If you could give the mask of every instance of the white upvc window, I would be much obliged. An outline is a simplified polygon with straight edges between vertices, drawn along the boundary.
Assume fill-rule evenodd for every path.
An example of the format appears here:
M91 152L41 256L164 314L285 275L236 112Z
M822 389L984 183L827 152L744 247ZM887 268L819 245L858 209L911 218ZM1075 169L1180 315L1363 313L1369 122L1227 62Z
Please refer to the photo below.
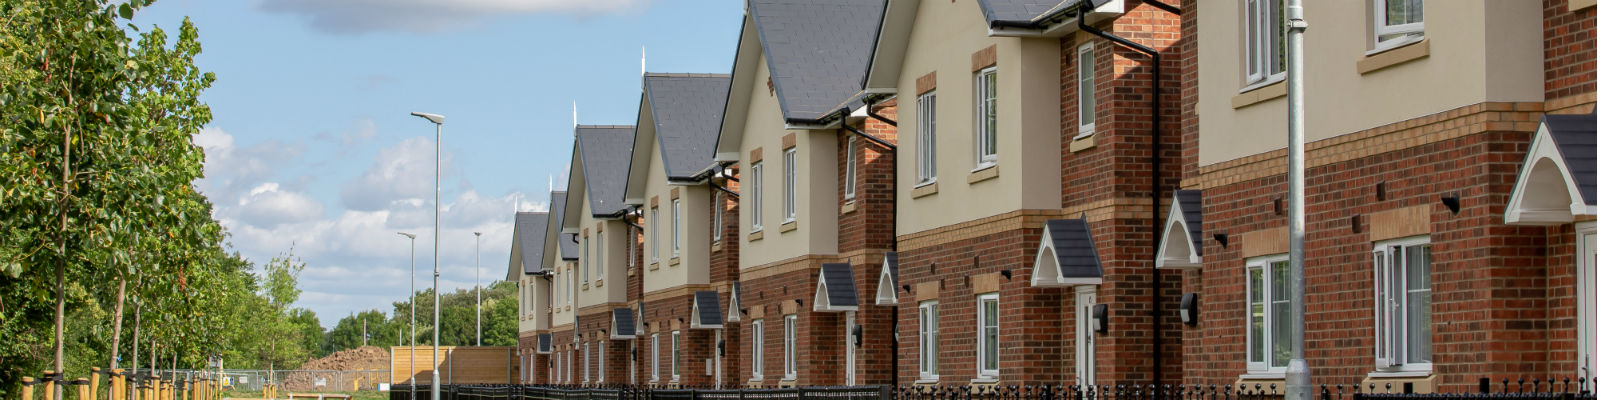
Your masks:
M582 241L581 271L582 283L589 283L589 268L590 260L592 257L592 253L590 253L590 238L586 235Z
M783 154L784 160L784 196L783 200L785 223L791 222L795 220L796 212L796 194L797 168L796 149L792 147L785 150Z
M1285 22L1283 0L1245 0L1245 19L1246 86L1252 86L1280 80L1285 76Z
M681 199L673 199L672 204L673 208L672 213L672 253L675 258L681 254L681 237L680 233L682 228L681 220L682 216Z
M1374 272L1375 358L1379 372L1404 372L1431 371L1432 342L1431 337L1431 256L1428 236L1422 236L1377 243L1373 251Z
M1374 18L1373 42L1372 47L1374 51L1380 51L1421 40L1424 35L1424 13L1422 0L1372 0L1372 14Z
M591 359L590 344L585 341L582 348L583 355L582 358L583 359L582 366L583 374L582 382L586 383L590 382Z
M750 191L751 195L751 232L757 232L761 231L763 227L762 213L763 192L763 163L758 161L751 164Z
M658 382L660 374L659 361L660 361L659 352L660 348L659 337L659 333L653 333L651 337L651 382Z
M939 324L938 317L938 301L925 301L918 304L918 343L919 375L922 380L938 380L938 369L938 328Z
M552 368L554 376L553 382L557 382L558 383L562 381L562 352L556 351L554 359L554 368Z
M997 160L997 116L996 107L997 103L996 94L997 90L996 67L991 66L980 70L975 76L974 90L975 94L975 133L976 163L979 168L994 164Z
M722 238L723 222L723 211L725 206L721 192L715 192L713 195L713 213L712 236L713 242L718 241Z
M997 379L999 375L999 353L1000 347L998 342L999 334L999 293L986 293L978 296L977 301L978 308L977 323L978 352L977 357L978 362L977 369L979 378Z
M659 213L659 207L651 207L650 214L650 239L651 245L650 254L652 263L656 263L659 262L659 244L661 239L659 233L658 225L660 224Z
M917 97L917 137L918 185L934 182L937 178L936 107L936 91L930 91Z
M605 382L606 342L604 341L600 341L597 351L598 351L598 355L597 382Z
M1290 357L1290 327L1289 266L1287 255L1282 254L1248 259L1246 268L1248 331L1247 337L1248 371L1252 373L1271 374L1283 374Z
M757 319L752 322L752 363L751 368L753 379L758 380L762 379L763 375L764 355L764 320Z
M604 232L597 232L595 238L596 245L595 262L596 267L595 274L597 280L603 280L605 276L606 265L604 261L605 259L605 247Z
M844 185L844 198L847 200L852 200L856 197L857 183L856 184L857 170L856 149L857 139L855 135L851 133L846 141Z
M672 381L677 382L680 377L680 331L673 331L671 334L671 369Z
M1079 45L1076 52L1078 66L1077 70L1078 130L1077 138L1085 137L1094 134L1096 130L1096 110L1097 104L1096 93L1097 89L1096 78L1096 61L1093 41Z
M784 315L784 380L795 380L797 377L797 345L796 341L797 327L797 316L794 314Z

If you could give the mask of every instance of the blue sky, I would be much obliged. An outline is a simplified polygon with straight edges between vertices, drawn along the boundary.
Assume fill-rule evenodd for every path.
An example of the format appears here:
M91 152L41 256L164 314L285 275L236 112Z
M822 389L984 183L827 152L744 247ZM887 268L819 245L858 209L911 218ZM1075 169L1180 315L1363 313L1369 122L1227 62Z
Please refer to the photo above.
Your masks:
M229 245L259 265L290 249L309 266L301 276L301 305L315 311L327 327L353 312L368 309L388 310L408 292L408 242L395 231L417 232L417 285L431 285L434 126L407 113L420 110L445 115L442 188L441 285L446 291L473 286L473 231L482 232L482 275L485 283L505 277L514 209L544 210L549 186L564 187L572 144L573 102L577 104L579 122L586 124L634 124L638 110L641 46L646 49L649 72L730 72L743 9L741 1L551 0L162 0L136 15L134 24L174 29L186 15L197 25L204 48L199 67L217 74L217 83L202 96L216 117L194 140L207 150L206 177L198 184L217 206L216 216L230 231Z

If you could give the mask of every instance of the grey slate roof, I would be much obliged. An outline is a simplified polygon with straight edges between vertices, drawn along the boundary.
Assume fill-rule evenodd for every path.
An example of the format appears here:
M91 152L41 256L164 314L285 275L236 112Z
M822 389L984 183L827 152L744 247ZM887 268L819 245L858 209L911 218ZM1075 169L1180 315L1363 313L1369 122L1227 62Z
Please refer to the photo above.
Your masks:
M615 308L613 311L613 322L615 327L615 331L612 336L636 336L636 327L631 309L627 308Z
M808 122L816 121L848 104L858 103L886 4L885 0L749 0L747 7L754 22L785 121Z
M559 232L563 223L565 212L565 207L566 191L553 191L550 197L550 228L557 232L557 243L559 254L561 260L578 260L578 247L575 239L577 234L560 234Z
M592 214L598 216L608 216L620 214L625 210L624 199L624 192L629 165L631 161L634 127L625 125L580 125L576 128L585 184Z
M543 353L547 353L551 352L552 340L552 335L548 333L543 333L537 335L538 341L538 352Z
M721 308L716 291L697 291L694 295L694 299L698 314L700 326L721 326L722 322L722 317Z
M1017 27L1030 27L1035 26L1044 19L1049 16L1078 6L1084 0L978 0L980 7L989 26L994 27L1006 26Z
M1045 228L1049 233L1057 260L1062 278L1102 278L1103 274L1097 251L1093 242L1088 223L1085 219L1074 219L1052 220L1046 221Z
M549 214L545 213L523 212L518 212L515 217L513 236L517 239L513 246L517 246L520 257L521 270L522 274L532 274L542 271L544 241L548 226ZM509 281L514 277L508 276Z
M826 263L821 266L821 283L825 284L827 299L830 306L839 307L859 306L856 287L852 278L851 265L847 263Z
M650 73L644 77L645 94L648 98L654 121L640 121L640 123L653 123L667 176L671 178L689 178L711 166L732 76L725 74L664 74Z
M1177 190L1174 195L1180 211L1182 212L1192 247L1198 255L1203 255L1203 247L1201 242L1202 222L1201 204L1202 199L1200 190Z
M1597 163L1596 150L1597 138L1596 125L1597 121L1594 113L1575 115L1546 115L1541 122L1546 125L1549 133L1579 189L1580 194L1587 205L1596 205L1596 195Z

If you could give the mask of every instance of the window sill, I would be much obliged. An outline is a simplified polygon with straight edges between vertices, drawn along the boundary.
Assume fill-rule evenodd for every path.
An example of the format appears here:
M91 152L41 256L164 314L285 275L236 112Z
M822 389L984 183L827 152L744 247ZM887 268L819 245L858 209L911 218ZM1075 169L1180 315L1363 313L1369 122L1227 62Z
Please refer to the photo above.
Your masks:
M1425 394L1430 394L1436 391L1438 383L1438 377L1433 375L1429 372L1374 372L1361 382L1361 387L1371 387L1378 391L1392 393L1405 392L1405 385L1410 384L1412 393Z
M999 167L995 164L989 164L978 168L967 175L967 181L969 185L997 178L999 174Z
M1368 54L1356 62L1357 69L1359 74L1366 74L1419 59L1428 57L1430 53L1430 39L1424 38L1417 41L1367 53Z
M631 277L636 275L636 269L637 268L629 267L627 271L627 276Z
M789 388L796 387L796 378L786 378L781 380L777 383L777 387L782 388Z
M913 188L911 192L911 197L914 199L925 197L932 195L937 194L939 190L937 181L926 182Z
M1407 37L1385 44L1378 44L1372 49L1366 51L1364 56L1372 56L1392 50L1404 47L1426 40L1426 35L1408 35Z
M711 250L713 253L721 251L723 247L722 243L720 239L716 240L715 239L711 247Z
M846 215L855 211L856 211L857 207L856 202L852 199L848 199L840 208L840 215Z
M780 225L780 233L785 233L797 230L798 228L798 221L790 220Z
M1407 370L1385 371L1373 371L1368 374L1368 378L1414 378L1431 376L1432 372L1430 367L1428 370Z
M1073 138L1069 145L1069 151L1075 153L1090 149L1096 146L1096 136L1092 132L1088 134L1081 134L1078 136Z
M594 283L595 288L603 287L604 285L604 280L602 279L597 279Z
M648 269L648 270L653 271L658 270L660 267L658 262L653 262L649 264Z
M1233 108L1237 109L1274 99L1287 96L1287 86L1283 77L1273 79L1270 79L1264 82L1251 85L1241 90L1239 94L1232 97L1231 102Z
M760 230L756 230L748 234L748 238L747 241L752 242L758 241L764 239L764 231Z
M676 266L680 264L680 258L678 257L673 257L669 259L668 265L671 266Z
M590 284L588 283L583 283L581 286L581 290L586 291L590 289Z
M1580 10L1597 6L1597 0L1569 0L1568 5L1568 11L1574 13Z
M921 377L913 382L912 385L919 386L934 386L939 384L939 379L936 377Z
M999 378L994 376L983 376L976 378L969 381L970 385L975 386L991 386L995 385L999 382Z

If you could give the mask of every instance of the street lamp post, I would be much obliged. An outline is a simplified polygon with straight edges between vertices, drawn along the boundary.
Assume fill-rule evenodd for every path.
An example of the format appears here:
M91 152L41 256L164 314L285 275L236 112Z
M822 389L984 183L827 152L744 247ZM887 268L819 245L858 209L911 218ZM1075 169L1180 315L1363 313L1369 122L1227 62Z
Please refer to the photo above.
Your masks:
M481 238L482 232L474 232L475 238L475 273L476 297L477 304L476 309L476 346L482 346L481 339L481 259Z
M415 324L415 305L416 305L414 276L415 272L415 245L414 240L416 236L414 234L403 232L396 233L407 238L410 240L411 253L410 291L408 294L408 303L410 303L410 347L408 352L410 361L410 372L412 376L410 390L410 399L415 400L415 373L415 349L416 345Z
M433 287L435 300L433 310L433 364L430 388L430 400L440 400L440 389L439 385L440 375L438 369L440 300L438 285L440 275L438 261L440 236L439 232L440 198L440 177L441 173L440 158L442 146L442 127L445 117L441 115L417 112L412 112L411 115L426 119L436 125L436 157L435 194L434 249L433 256L434 260Z

